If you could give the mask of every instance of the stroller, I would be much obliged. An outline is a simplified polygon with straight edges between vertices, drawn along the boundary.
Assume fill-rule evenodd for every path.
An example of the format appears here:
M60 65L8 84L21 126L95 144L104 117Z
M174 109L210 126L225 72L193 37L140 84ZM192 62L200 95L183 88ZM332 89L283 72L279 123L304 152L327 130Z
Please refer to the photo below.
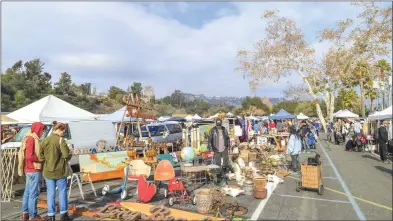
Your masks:
M353 140L353 144L357 151L358 152L364 152L365 150L365 146L367 142L366 138L363 135L359 133L360 134L355 135Z
M311 150L312 149L316 149L315 142L315 137L314 133L310 132L311 133L308 133L307 139L307 143Z
M182 181L175 177L176 178L171 179L168 184L169 198L168 202L170 206L174 206L174 202L182 202L192 200L192 204L195 205L196 205L196 198L195 196L191 196L187 190L184 186Z

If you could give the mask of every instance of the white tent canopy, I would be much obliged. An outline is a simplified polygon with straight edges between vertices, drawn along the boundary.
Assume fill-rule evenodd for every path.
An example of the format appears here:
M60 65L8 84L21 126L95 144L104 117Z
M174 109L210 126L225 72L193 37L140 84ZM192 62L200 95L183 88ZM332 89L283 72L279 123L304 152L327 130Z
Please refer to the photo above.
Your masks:
M225 115L228 117L234 117L235 115L230 112L229 112Z
M163 116L160 116L158 119L158 121L165 121L171 118L172 117L165 116L167 117Z
M83 120L95 120L98 116L92 113L77 107L58 98L52 95L49 95L35 102L17 110L7 115L7 116L16 120L20 122L41 122L60 121Z
M372 113L369 117L370 120L378 120L391 119L392 117L392 106L389 107L379 112L377 112L373 114Z
M118 110L110 114L107 114L107 115L100 118L100 120L104 120L114 122L121 122L126 109L126 105ZM124 116L124 117L124 121L126 121L126 122L131 120L134 119L126 116Z
M197 114L196 114L191 118L194 120L198 120L203 119Z
M341 111L340 111L335 114L334 113L334 117L339 118L357 118L360 116L346 109Z
M219 118L218 117L219 113L218 113L214 115L209 117L209 119Z
M341 112L343 111L341 110L337 111L337 112L333 114L334 117Z
M193 119L194 118L190 115L188 115L184 118L188 121L192 121Z
M302 120L310 119L309 118L309 117L302 113L301 112L298 116L297 114L297 119Z

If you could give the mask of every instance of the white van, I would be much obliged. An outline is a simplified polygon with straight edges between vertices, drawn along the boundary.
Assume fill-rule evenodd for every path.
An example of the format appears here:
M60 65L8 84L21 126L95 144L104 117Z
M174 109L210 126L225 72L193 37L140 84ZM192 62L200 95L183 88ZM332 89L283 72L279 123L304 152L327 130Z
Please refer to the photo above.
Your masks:
M97 141L102 139L107 141L110 146L114 146L116 142L116 133L114 124L112 122L108 121L90 120L92 121L75 121L63 122L67 125L67 129L64 134L64 137L68 144L70 148L74 148L85 149L95 148ZM3 144L0 148L18 148L21 146L21 142L25 134L30 131L31 125L26 125L17 133L15 137L10 140L10 142ZM44 131L40 139L42 139L48 136L52 131L52 123L44 123L45 125ZM79 164L78 157L73 157L70 162L71 165L75 165Z

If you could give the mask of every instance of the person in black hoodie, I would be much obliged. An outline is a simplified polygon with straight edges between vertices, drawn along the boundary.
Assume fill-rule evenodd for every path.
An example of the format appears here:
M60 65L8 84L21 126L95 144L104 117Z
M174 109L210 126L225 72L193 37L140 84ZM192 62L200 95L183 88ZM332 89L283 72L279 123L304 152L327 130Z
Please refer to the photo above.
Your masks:
M224 177L227 172L228 172L229 166L229 158L228 151L230 143L230 139L228 133L228 132L225 127L222 126L222 119L218 118L216 120L216 126L211 129L209 135L208 141L208 145L209 151L214 152L214 161L216 165L221 167L221 177ZM223 160L222 165L221 164L221 160L222 162ZM219 180L216 181L220 182Z
M387 151L388 133L387 128L389 125L389 121L383 121L380 123L382 123L381 127L378 130L379 135L378 139L379 147L380 158L381 162L386 163L391 163L387 160L386 153L387 155Z

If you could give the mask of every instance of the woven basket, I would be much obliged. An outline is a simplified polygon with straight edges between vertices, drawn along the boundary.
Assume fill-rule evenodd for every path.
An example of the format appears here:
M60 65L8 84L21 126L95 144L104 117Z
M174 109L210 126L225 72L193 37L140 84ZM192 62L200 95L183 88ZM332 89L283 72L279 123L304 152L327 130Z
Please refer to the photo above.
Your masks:
M254 177L253 181L254 183L254 188L260 188L258 187L265 188L267 183L267 178L264 176L260 176L262 177Z
M195 189L196 203L197 211L200 213L210 213L212 208L212 198L210 193L210 189L197 189L196 191Z
M267 196L267 189L265 188L254 188L254 198L259 199L265 199Z

